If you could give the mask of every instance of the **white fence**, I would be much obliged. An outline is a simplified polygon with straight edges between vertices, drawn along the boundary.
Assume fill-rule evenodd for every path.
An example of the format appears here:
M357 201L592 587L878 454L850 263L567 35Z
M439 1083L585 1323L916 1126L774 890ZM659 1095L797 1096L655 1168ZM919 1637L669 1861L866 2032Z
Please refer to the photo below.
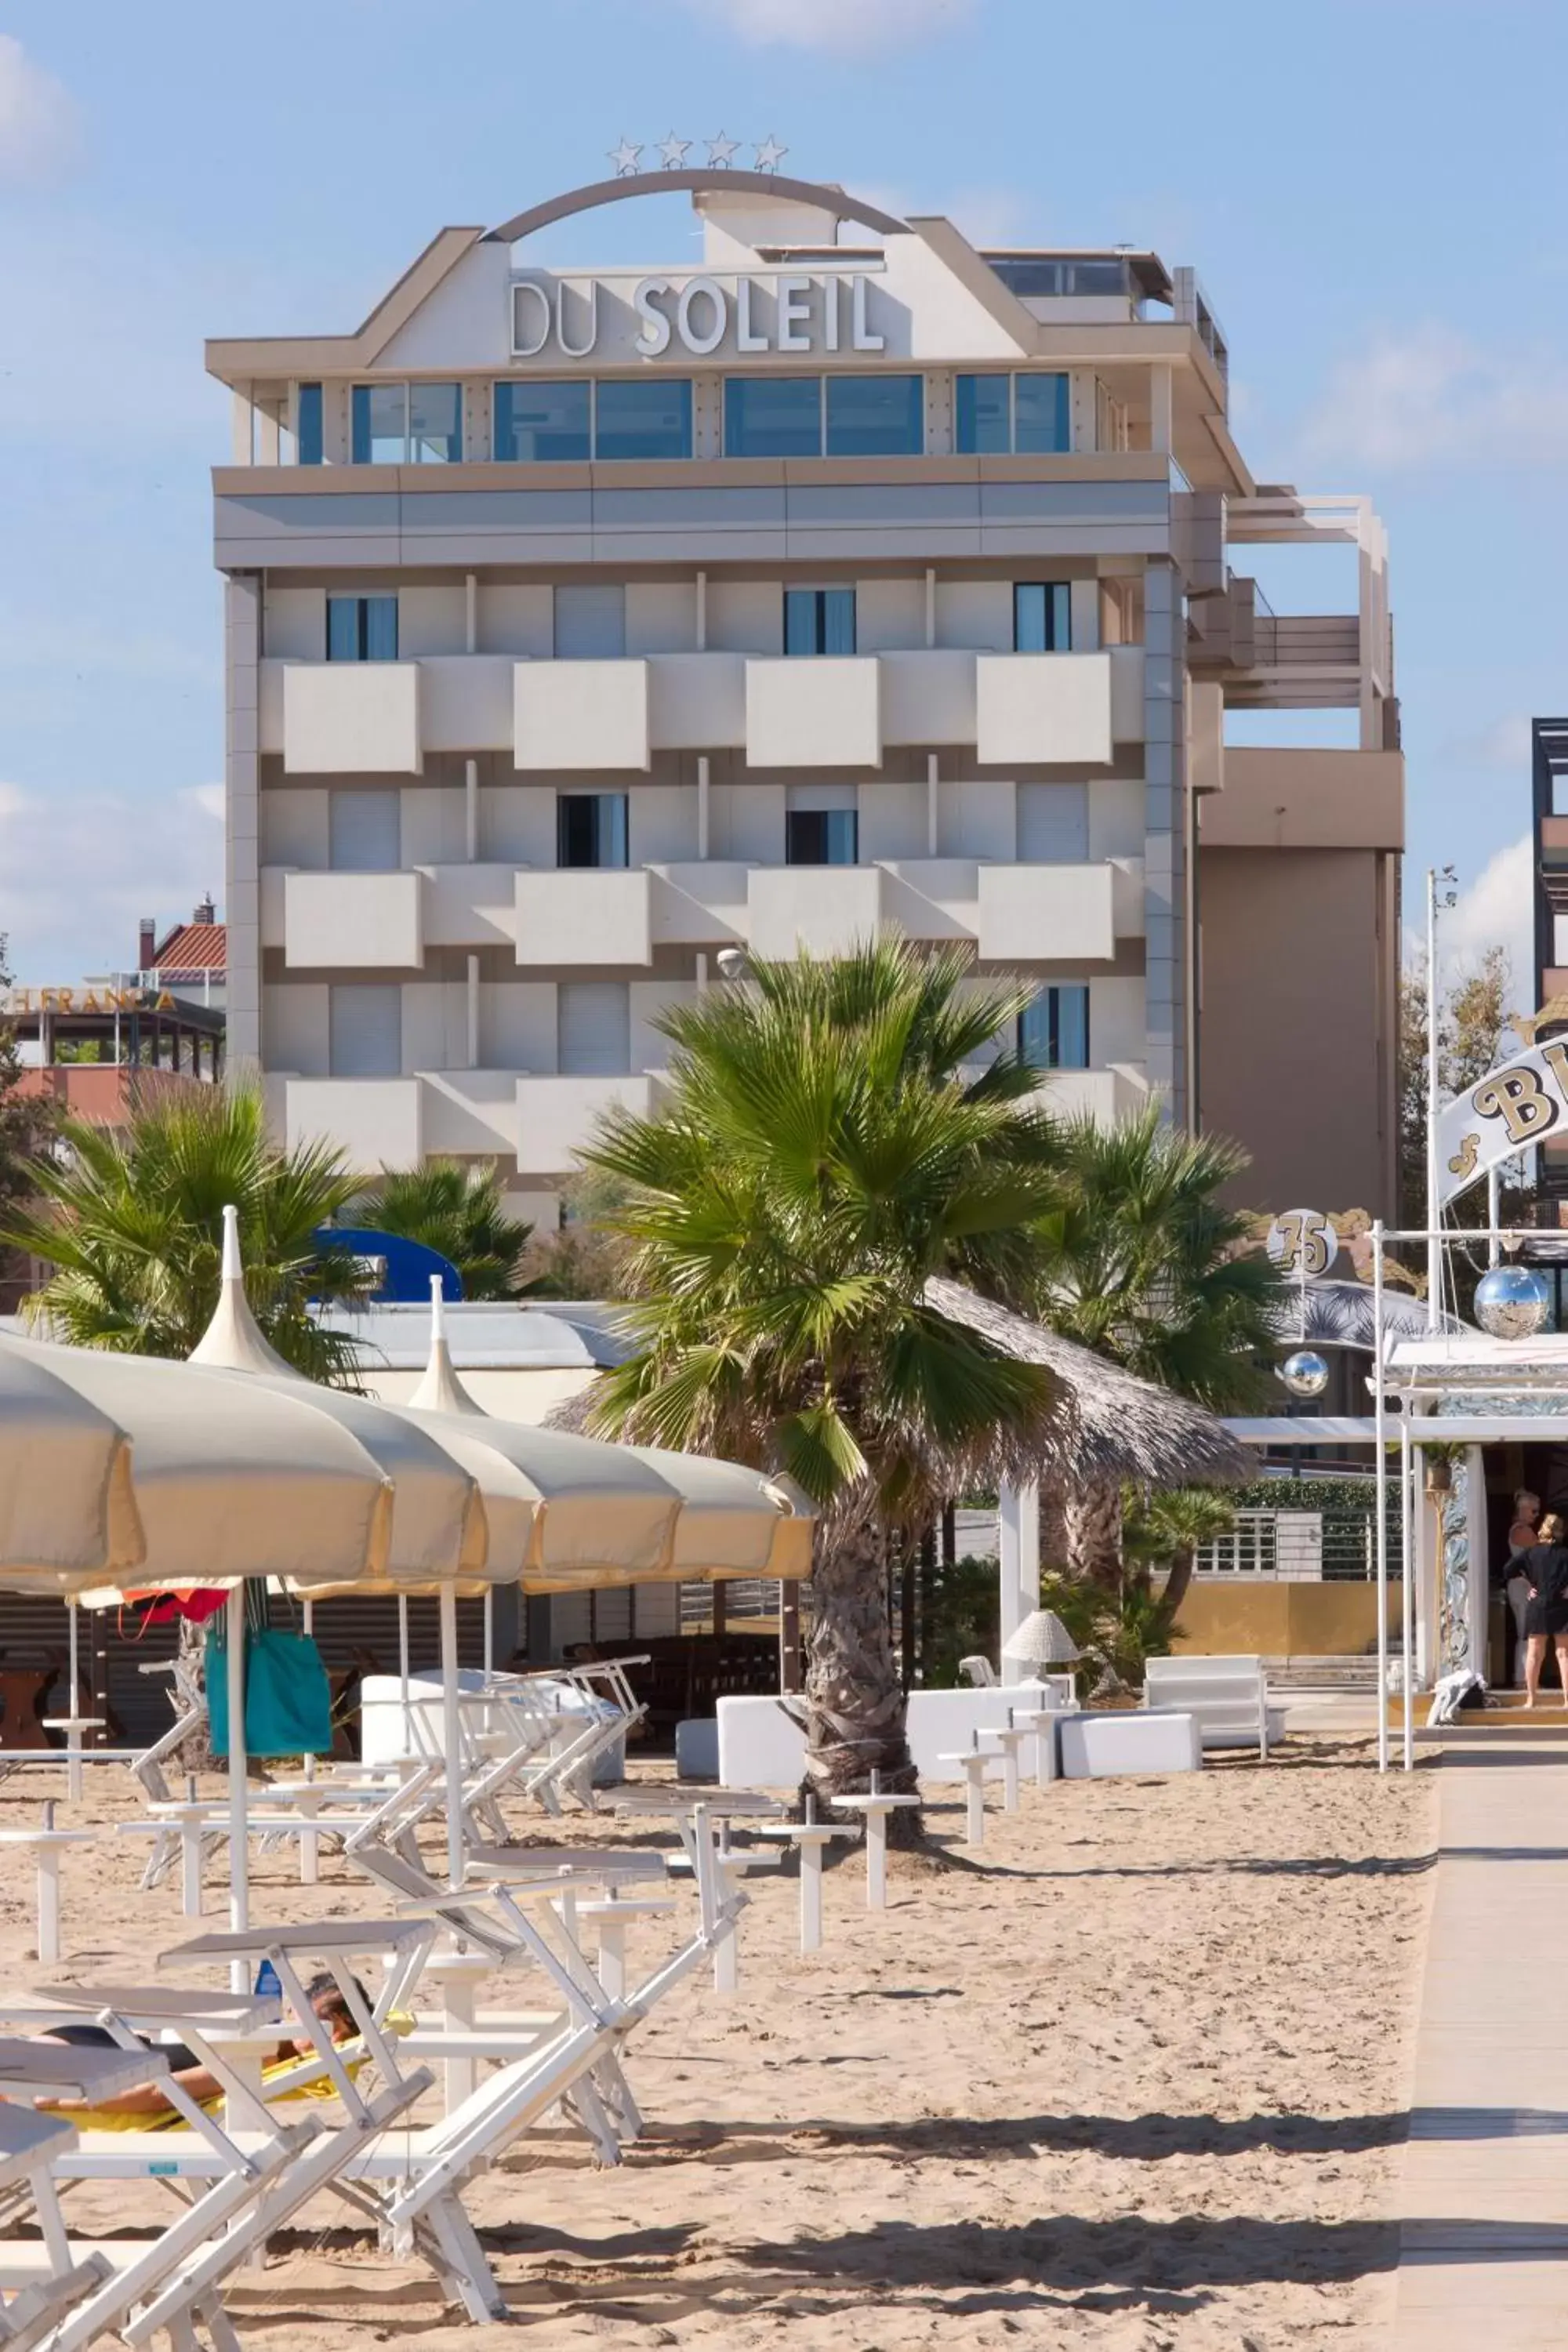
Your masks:
M1366 1513L1255 1508L1238 1511L1234 1529L1198 1549L1195 1572L1202 1578L1246 1577L1283 1580L1372 1580L1376 1574L1374 1518L1370 1494ZM1388 1567L1391 1577L1400 1574L1397 1525L1390 1533Z

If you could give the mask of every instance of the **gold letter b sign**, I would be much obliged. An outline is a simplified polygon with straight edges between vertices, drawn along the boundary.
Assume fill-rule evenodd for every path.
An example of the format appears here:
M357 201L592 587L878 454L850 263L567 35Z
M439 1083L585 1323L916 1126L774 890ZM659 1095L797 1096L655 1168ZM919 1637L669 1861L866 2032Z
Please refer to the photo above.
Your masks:
M1446 1204L1491 1169L1568 1124L1568 1041L1557 1041L1532 1050L1492 1072L1447 1106L1440 1115L1437 1134L1439 1199Z

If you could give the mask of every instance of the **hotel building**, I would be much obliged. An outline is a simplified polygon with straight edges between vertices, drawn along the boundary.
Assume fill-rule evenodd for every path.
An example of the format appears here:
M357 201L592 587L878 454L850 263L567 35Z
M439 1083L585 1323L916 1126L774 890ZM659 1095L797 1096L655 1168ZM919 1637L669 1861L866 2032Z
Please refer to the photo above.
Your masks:
M229 1051L260 1066L280 1130L333 1138L367 1171L434 1154L496 1158L521 1212L550 1220L576 1153L607 1105L655 1106L667 1057L659 1013L719 981L722 950L831 952L881 929L966 946L977 974L1021 971L1038 984L1023 1037L1059 1104L1110 1118L1156 1096L1178 1122L1237 1135L1256 1161L1240 1190L1256 1205L1393 1208L1395 970L1403 789L1383 535L1366 502L1257 483L1230 431L1226 341L1195 274L1145 252L974 247L943 217L896 218L838 190L755 171L658 171L582 188L491 229L444 228L357 331L211 342L207 367L233 389L233 462L215 471L216 559L226 580ZM690 198L701 256L664 266L549 268L533 259L538 236L571 215L678 191ZM1254 543L1351 547L1357 583L1342 613L1276 617L1246 570ZM1226 745L1227 710L1350 711L1344 750Z

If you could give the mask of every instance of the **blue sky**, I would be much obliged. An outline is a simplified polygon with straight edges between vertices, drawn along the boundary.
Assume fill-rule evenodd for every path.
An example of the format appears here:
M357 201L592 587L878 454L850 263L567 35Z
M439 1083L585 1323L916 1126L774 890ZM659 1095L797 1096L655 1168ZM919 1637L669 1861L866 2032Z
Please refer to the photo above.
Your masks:
M1522 939L1528 907L1528 717L1568 703L1557 552L1568 525L1568 247L1557 107L1568 29L1562 0L1328 0L1269 10L1231 0L1121 0L1110 41L1105 11L1034 0L318 0L240 9L205 0L6 0L0 26L0 916L19 976L65 982L130 960L139 914L172 919L222 880L219 604L209 556L207 467L226 456L226 397L202 373L204 335L350 328L443 223L493 223L537 198L603 175L619 138L778 134L801 175L837 179L894 207L948 212L977 238L1147 244L1198 268L1230 338L1237 435L1260 478L1373 493L1388 522L1410 795L1409 907L1427 862L1454 860L1465 885L1454 944ZM572 224L559 254L673 260L690 249L689 213L652 203Z

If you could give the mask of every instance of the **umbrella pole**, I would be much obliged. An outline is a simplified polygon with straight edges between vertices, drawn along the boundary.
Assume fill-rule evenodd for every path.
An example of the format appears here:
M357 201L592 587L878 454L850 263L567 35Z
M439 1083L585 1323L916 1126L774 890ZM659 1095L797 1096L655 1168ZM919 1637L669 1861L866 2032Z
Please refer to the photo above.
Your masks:
M230 1868L230 1929L237 1934L249 1930L247 1759L245 1740L245 1588L242 1580L237 1579L227 1594L226 1663L227 1694ZM237 1992L248 1990L248 1970L245 1959L231 1962L231 1989Z
M441 1585L439 1595L439 1625L442 1665L448 1885L455 1889L462 1885L465 1870L461 1805L462 1769L461 1761L456 1593L454 1585L448 1580Z
M487 1587L483 1600L483 1665L487 1676L493 1672L494 1655L494 1589Z
M410 1707L410 1660L408 1601L406 1594L400 1593L398 1597L398 1617L403 1752L405 1758L413 1754Z

